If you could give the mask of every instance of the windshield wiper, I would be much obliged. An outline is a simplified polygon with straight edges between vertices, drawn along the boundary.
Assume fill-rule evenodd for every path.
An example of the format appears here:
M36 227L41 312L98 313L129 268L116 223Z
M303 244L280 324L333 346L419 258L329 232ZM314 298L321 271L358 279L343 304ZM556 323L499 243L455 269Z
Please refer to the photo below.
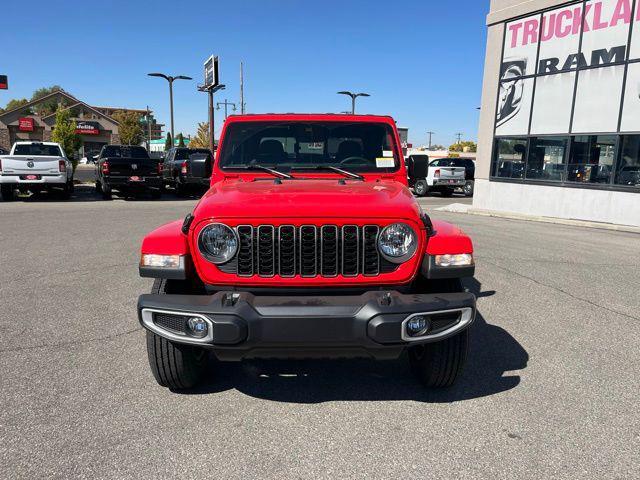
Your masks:
M245 170L257 170L266 172L271 174L277 177L285 179L296 179L292 175L258 164L253 163L248 165L239 165L222 167L226 170L232 170L236 169Z
M364 181L365 179L363 176L334 166L326 165L319 165L311 167L292 167L292 170L297 170L301 171L308 170L327 170L335 172L343 175L349 178L356 179Z

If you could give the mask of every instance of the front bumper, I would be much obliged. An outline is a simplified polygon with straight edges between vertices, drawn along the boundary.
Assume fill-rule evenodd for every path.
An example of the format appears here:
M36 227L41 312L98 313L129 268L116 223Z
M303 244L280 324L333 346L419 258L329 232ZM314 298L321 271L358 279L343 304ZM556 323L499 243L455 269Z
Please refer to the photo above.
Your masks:
M59 174L32 174L6 175L0 175L0 184L30 185L41 185L64 186L67 182L67 173L65 172ZM38 179L27 179L31 175L36 175Z
M333 358L350 357L397 358L407 346L440 341L468 328L475 318L475 295L468 293L425 294L401 294L396 291L372 291L361 295L345 296L256 296L250 293L220 292L213 295L140 295L138 303L139 322L147 329L176 343L194 344L212 348L220 360L240 360L246 358ZM431 331L420 337L409 338L406 328L409 317L424 313L431 323ZM186 326L187 318L196 316L204 319L209 327L206 337L199 339L190 335Z

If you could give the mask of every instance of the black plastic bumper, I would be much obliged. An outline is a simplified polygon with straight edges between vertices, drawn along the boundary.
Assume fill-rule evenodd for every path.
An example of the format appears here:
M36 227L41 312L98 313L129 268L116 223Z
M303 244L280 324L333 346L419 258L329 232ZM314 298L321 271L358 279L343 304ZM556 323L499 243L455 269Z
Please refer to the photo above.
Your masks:
M141 180L137 181L133 181L128 177L109 177L105 179L108 186L116 190L122 189L137 190L160 189L162 186L162 181L161 177L140 177Z
M427 294L401 294L395 291L375 291L352 296L258 296L248 293L232 293L222 292L212 295L140 295L138 303L139 320L145 328L178 343L197 344L215 349L217 357L224 360L240 360L244 358L328 358L353 357L397 358L407 345L440 341L467 328L475 318L475 295L468 293ZM191 313L205 318L210 324L210 333L205 340L195 339L187 334L158 327L155 320L161 314L188 317ZM408 317L418 313L426 313L435 325L444 318L448 319L428 335L416 339L407 337L405 326Z

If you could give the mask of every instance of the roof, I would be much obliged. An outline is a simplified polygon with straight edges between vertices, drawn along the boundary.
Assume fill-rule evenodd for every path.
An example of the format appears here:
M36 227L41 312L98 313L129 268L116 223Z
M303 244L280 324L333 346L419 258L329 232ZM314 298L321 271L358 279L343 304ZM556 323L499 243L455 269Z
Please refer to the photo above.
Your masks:
M257 114L229 115L228 118L238 121L247 120L247 121L268 120L279 120L283 119L302 120L304 119L309 120L348 121L380 121L387 122L393 118L387 115L353 114L319 113L261 113Z
M104 110L125 111L129 111L139 113L147 113L147 109L136 109L119 107L99 106L94 106L93 108L100 110ZM150 114L154 112L150 108L148 111Z
M33 144L39 144L53 146L60 146L59 143L53 142L43 142L34 140L30 141L26 140L28 141L18 141L14 142L14 145Z
M105 114L97 110L93 107L89 105L84 102L78 100L77 103L67 106L61 110L67 110L78 106L82 106L102 117L106 118L110 121L119 126L119 122L112 117ZM53 113L46 116L42 117L43 120L56 115L57 111Z
M75 102L79 102L81 101L74 97L72 95L61 89L52 92L46 95L35 100L30 101L25 104L7 111L3 112L0 116L8 115L9 114L22 109L27 108L48 99L49 98L56 95L61 95L67 97Z

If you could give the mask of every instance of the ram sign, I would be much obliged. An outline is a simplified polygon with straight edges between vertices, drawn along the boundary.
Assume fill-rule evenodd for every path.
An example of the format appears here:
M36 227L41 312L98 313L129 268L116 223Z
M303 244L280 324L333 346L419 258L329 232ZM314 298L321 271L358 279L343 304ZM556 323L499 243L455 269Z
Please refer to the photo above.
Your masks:
M640 62L640 34L640 1L626 0L601 0L571 4L552 10L506 23L496 116L496 136L610 132L640 131Z

